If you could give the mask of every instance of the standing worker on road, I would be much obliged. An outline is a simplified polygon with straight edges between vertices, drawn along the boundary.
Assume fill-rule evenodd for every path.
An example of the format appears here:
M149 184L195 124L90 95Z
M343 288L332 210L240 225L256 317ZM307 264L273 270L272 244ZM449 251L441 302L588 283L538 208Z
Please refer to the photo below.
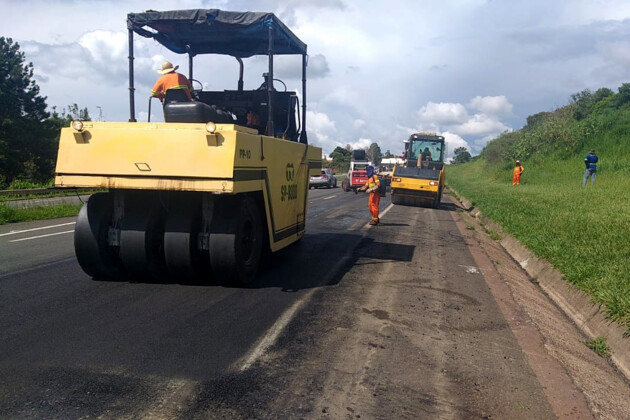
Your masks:
M524 167L521 164L520 160L517 160L513 171L513 186L518 185L520 185L520 179L521 175L524 171Z
M595 181L596 175L596 165L598 161L598 158L595 153L595 150L590 150L588 154L584 160L586 168L583 179L582 187L585 187L589 176L591 177L591 185L593 185Z
M377 225L379 222L379 213L380 195L379 191L380 185L380 181L379 176L375 174L373 165L369 165L367 168L368 181L365 185L359 188L359 190L369 192L370 194L368 203L371 216L371 220L370 225Z

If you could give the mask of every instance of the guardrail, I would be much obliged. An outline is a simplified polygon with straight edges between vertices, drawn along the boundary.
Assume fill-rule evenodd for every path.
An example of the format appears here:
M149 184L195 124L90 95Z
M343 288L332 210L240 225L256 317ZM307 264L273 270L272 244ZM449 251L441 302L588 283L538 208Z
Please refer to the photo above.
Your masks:
M86 189L64 188L56 188L53 187L49 188L27 189L0 190L0 196L20 196L43 195L49 194L68 193L75 193L73 192L82 193L87 192L94 191L94 189Z
M39 195L48 194L56 191L56 188L39 188L37 189L28 189L6 190L0 190L0 196L11 196L32 195Z

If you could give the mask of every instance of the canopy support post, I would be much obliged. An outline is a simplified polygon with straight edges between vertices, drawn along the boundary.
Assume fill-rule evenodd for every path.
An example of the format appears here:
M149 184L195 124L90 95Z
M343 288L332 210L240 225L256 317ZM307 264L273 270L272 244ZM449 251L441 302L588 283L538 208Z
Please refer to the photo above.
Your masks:
M191 81L194 79L193 74L193 56L192 56L189 51L188 55L188 59L189 79Z
M265 134L268 136L274 136L274 130L275 131L273 118L274 114L273 105L273 90L274 92L273 83L273 50L274 46L273 29L273 21L270 20L267 22L268 26L268 36L269 40L268 49L268 54L269 68L267 76L268 106L268 117Z
M239 77L238 82L237 89L239 92L243 91L244 81L243 82L244 68L244 64L241 58L239 57L235 57L236 59L239 63Z
M130 115L129 122L136 122L135 115L135 98L134 75L134 62L133 39L133 29L129 28L128 32L129 48L129 53L128 57L129 63L129 87L130 109Z
M308 142L306 130L306 76L307 58L306 51L302 56L302 128L299 139L300 143L308 145Z

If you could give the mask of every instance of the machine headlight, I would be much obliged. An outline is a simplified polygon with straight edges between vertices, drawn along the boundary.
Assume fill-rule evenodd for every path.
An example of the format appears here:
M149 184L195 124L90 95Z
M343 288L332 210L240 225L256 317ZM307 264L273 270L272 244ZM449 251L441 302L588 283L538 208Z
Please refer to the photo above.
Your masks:
M392 178L392 181L397 182L401 182L401 178Z
M206 125L206 129L208 133L213 134L216 132L216 124L213 122L207 122Z
M437 181L430 181L430 185L433 186L438 186L439 184L439 182Z
M79 120L75 120L71 122L72 129L73 127L76 131L80 132L83 130L84 126L83 127L83 122Z

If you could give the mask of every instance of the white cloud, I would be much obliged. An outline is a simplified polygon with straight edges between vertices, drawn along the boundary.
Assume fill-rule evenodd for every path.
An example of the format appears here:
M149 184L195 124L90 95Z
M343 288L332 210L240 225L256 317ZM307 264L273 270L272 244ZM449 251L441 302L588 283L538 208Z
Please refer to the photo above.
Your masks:
M421 107L417 113L419 120L421 123L439 127L442 126L448 126L465 123L468 118L468 113L464 105L457 103L436 103L430 102L425 106Z
M365 121L361 119L356 119L353 124L353 128L356 130L360 129L366 126L366 121Z
M337 146L341 144L335 140L337 131L335 124L326 114L312 111L307 111L307 130L309 137L309 142L322 148L327 151L328 150L332 151Z
M325 56L321 54L317 54L309 58L307 68L307 73L309 78L321 78L325 77L330 74L330 69L327 61Z
M446 131L448 132L442 132L441 135L444 136L447 146L447 156L450 160L450 158L454 157L454 150L460 147L465 147L471 153L471 148L466 140L457 134L453 133Z
M571 94L585 89L616 88L627 79L627 69L630 64L630 4L624 0L572 0L513 2L478 0L445 0L441 3L411 0L395 0L387 7L393 12L382 14L382 3L374 1L354 2L339 0L290 0L283 2L268 0L219 0L215 2L180 0L176 8L217 7L228 10L254 10L275 12L308 46L309 58L307 95L309 139L329 153L337 146L372 139L384 150L400 153L403 139L420 130L449 133L470 144L472 154L478 153L491 137L525 124L526 116L566 104ZM4 7L0 19L3 35L19 42L28 60L33 62L36 79L49 106L75 103L95 114L99 105L110 122L128 120L127 35L125 25L127 12L173 9L173 2L164 0L117 2L113 0L58 1L28 0L0 0ZM157 77L155 70L167 58L187 73L187 56L179 56L148 39L134 35L135 61L136 113L147 112L148 93ZM195 56L195 76L207 90L235 89L239 66L232 57ZM275 70L290 90L301 89L301 57L279 57L274 62ZM245 89L256 89L262 82L261 74L268 69L265 56L245 60ZM378 17L378 31L372 30Z
M363 138L359 138L357 141L348 143L352 146L353 150L364 149L369 148L372 143L374 143L374 141L370 139Z
M512 112L513 106L503 94L499 96L484 96L486 97L477 96L469 102L469 107L482 113L495 116L503 116L510 115Z
M493 134L498 134L509 129L510 128L494 117L484 114L475 114L464 123L459 125L450 127L453 132L460 135L481 136L485 136Z
M455 145L453 149L449 148L451 154L456 147L467 147L472 154L478 153L490 139L494 138L503 132L513 130L508 125L501 121L499 117L511 115L512 105L503 94L498 96L477 96L470 100L467 107L461 103L434 103L430 102L426 105L421 107L416 114L418 118L418 131L431 131L442 132ZM471 115L468 108L474 111L480 111ZM463 140L465 135L470 140Z

